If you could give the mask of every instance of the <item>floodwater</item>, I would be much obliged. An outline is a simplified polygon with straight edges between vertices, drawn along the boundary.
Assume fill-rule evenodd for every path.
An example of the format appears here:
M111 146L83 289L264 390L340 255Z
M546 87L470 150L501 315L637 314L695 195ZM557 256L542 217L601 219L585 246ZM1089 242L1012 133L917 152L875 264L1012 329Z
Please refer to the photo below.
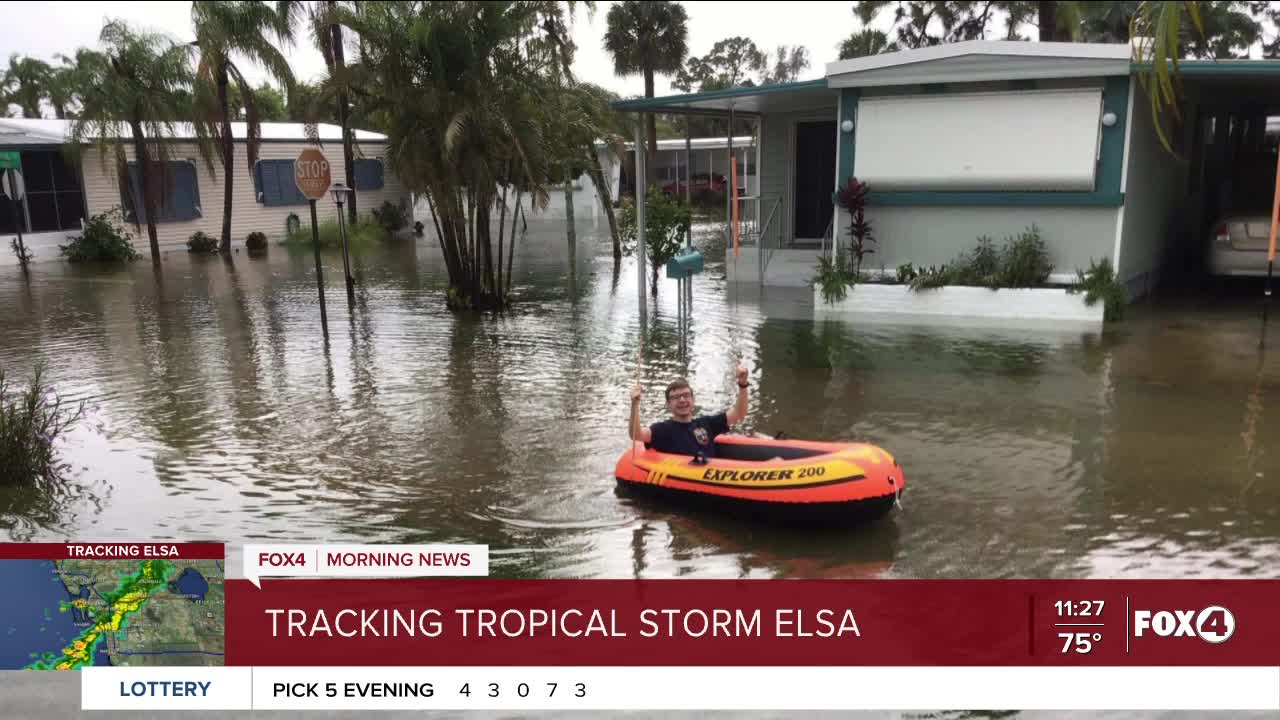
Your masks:
M562 224L534 223L516 261L517 308L502 317L456 316L445 309L443 263L431 237L376 249L353 257L358 287L351 310L341 287L341 255L326 255L329 340L321 332L311 255L273 246L267 259L194 258L170 249L158 278L145 260L127 269L87 270L50 262L36 265L29 285L14 266L0 269L0 367L20 377L42 360L61 393L88 402L89 417L63 444L69 484L54 498L0 489L0 540L178 539L228 541L231 575L239 571L238 545L248 542L464 542L490 545L492 574L505 577L987 578L992 577L1274 577L1280 574L1280 333L1273 329L1270 354L1258 352L1257 296L1139 305L1105 334L877 327L814 319L811 293L727 286L719 260L695 281L689 367L676 356L675 286L664 280L643 329L638 322L635 265L627 258L615 275L604 224L579 227L579 265L570 276ZM881 444L901 461L909 480L902 511L873 526L816 532L777 529L635 502L616 493L612 467L625 449L629 386L640 378L647 420L660 419L662 387L675 375L688 374L703 408L719 410L731 400L733 364L740 357L752 370L749 430L818 439L854 439Z

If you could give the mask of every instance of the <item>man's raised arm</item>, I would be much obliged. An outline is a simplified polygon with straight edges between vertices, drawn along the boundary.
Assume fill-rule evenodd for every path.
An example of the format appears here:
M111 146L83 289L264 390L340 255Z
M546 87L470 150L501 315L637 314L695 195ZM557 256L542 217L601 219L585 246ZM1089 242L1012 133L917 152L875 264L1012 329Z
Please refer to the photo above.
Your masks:
M641 423L639 409L642 392L641 387L637 384L633 389L631 395L631 405L629 425L629 435L632 440L647 443L651 442L651 433L650 429Z

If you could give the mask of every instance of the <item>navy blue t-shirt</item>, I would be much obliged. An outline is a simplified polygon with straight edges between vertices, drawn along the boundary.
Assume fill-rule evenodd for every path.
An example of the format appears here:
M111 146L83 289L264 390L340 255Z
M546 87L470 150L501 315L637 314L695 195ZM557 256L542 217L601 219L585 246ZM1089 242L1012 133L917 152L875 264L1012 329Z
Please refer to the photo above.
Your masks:
M651 435L650 447L664 453L692 456L701 453L708 458L714 457L714 441L717 436L730 430L725 412L717 414L697 417L689 422L681 422L670 419L650 425Z

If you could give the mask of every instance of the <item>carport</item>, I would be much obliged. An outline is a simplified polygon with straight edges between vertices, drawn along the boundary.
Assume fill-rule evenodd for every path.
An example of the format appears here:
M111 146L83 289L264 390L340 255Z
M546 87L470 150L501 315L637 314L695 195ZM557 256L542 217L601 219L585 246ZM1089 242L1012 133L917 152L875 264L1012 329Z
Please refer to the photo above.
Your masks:
M1280 138L1280 61L1229 60L1221 61L1184 61L1178 68L1183 98L1178 117L1165 119L1175 156L1159 143L1147 94L1139 85L1132 133L1126 148L1126 175L1120 267L1144 273L1146 288L1204 289L1215 274L1226 276L1261 276L1265 271ZM1209 259L1214 246L1232 251L1218 254L1216 264Z

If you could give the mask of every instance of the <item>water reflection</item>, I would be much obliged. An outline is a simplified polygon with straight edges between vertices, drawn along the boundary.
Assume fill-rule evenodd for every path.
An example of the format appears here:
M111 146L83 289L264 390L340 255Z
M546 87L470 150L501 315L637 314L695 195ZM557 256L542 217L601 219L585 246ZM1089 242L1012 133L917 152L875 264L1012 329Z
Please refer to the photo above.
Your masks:
M273 247L267 258L195 258L169 251L158 276L147 266L105 271L40 264L29 285L14 267L0 273L0 365L20 376L42 359L63 391L94 404L91 420L65 442L73 468L63 495L0 491L0 528L6 537L33 539L144 537L252 541L482 542L492 546L494 573L507 576L643 577L846 577L1257 576L1280 571L1275 411L1280 359L1256 353L1256 319L1235 308L1135 307L1129 321L1104 335L855 325L815 317L811 291L725 285L722 260L695 281L688 363L678 357L675 285L665 283L639 326L634 261L614 267L606 230L582 223L575 271L570 273L562 226L533 224L519 243L512 284L520 305L503 317L461 317L444 310L440 248L430 236L352 255L358 286L350 307L342 290L340 254L325 256L330 338L321 334L311 254ZM821 534L786 532L725 518L644 505L616 495L611 472L625 440L629 386L638 379L645 388L644 418L662 417L661 389L676 375L687 375L704 410L719 410L733 399L732 367L741 359L752 371L749 429L792 436L876 442L901 459L910 484L903 511L878 526Z

